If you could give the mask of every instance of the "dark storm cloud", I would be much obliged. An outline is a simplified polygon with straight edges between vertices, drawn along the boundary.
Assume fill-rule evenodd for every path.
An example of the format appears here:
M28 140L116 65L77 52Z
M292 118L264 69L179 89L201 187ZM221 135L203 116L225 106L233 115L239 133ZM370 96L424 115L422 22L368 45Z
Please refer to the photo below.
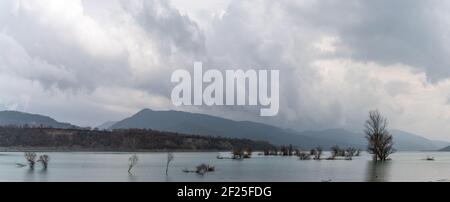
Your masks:
M343 2L335 0L326 0L312 3L308 6L298 6L295 1L289 2L285 5L292 15L292 19L297 26L311 25L322 30L339 34L343 43L352 50L347 56L364 61L375 61L386 64L404 63L425 70L430 78L437 80L450 76L450 60L447 56L450 52L448 43L450 34L449 26L448 3L440 1L407 0L393 1L386 0L376 1L368 1L352 0Z
M186 5L187 15L183 14L171 2L154 0L69 0L65 1L53 0L30 1L26 0L0 0L0 73L1 109L8 108L52 115L59 119L85 125L96 125L106 121L120 119L142 108L192 110L236 119L255 120L300 130L339 127L360 128L368 110L378 108L389 116L394 127L406 128L435 137L444 137L442 130L450 132L450 128L439 127L450 120L448 93L450 89L449 49L450 17L448 3L441 1L368 1L356 0L342 1L334 0L270 1L266 0L244 1L231 1L228 6L210 15L201 10L198 15ZM265 118L257 117L256 109L249 107L221 107L175 108L171 103L169 97L171 89L170 76L175 69L192 69L193 61L203 61L205 68L228 69L262 69L273 68L280 69L280 116ZM201 23L191 16L202 16ZM416 117L414 113L420 113L422 117ZM204 5L215 2L204 1Z

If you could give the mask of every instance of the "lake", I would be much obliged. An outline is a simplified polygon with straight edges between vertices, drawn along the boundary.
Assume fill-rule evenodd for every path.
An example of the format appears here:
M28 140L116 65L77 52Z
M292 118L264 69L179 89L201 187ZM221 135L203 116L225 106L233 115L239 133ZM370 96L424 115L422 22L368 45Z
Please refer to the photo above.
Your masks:
M383 163L373 163L370 156L364 153L350 161L342 160L301 161L297 157L263 156L254 155L252 159L247 159L242 161L216 158L219 153L215 152L185 153L174 153L175 158L169 169L169 175L165 176L166 153L137 153L139 161L133 172L133 176L128 174L128 159L133 153L67 152L47 152L51 159L47 170L43 170L38 163L33 171L26 167L18 167L16 163L26 163L22 152L1 152L0 157L0 181L29 181L56 182L63 181L76 182L80 181L93 182L181 182L189 181L202 182L230 182L238 181L277 182L292 181L296 182L337 181L450 181L450 152L398 152L390 156L393 160ZM202 162L216 166L216 171L202 175L181 172L184 168L193 169ZM435 157L435 161L426 161L427 156ZM330 155L326 152L324 158Z

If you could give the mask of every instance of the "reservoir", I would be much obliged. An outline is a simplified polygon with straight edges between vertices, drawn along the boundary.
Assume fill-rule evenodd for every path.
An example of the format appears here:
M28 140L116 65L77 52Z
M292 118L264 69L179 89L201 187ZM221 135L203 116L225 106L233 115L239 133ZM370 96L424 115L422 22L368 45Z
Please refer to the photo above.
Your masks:
M255 151L252 158L243 160L217 159L217 155L225 156L230 154L226 152L173 153L175 157L170 165L168 175L165 175L167 153L137 153L139 160L131 175L127 172L128 168L128 159L133 153L69 152L49 152L45 153L51 157L47 171L38 163L33 171L26 167L21 167L16 164L26 164L23 152L1 152L0 157L0 181L27 182L156 182L233 182L237 181L250 182L318 182L327 181L336 182L393 181L450 181L450 152L398 152L392 155L390 161L382 163L373 163L369 154L365 153L358 157L354 157L353 160L301 160L297 157L267 156L258 155ZM194 169L198 165L203 163L215 166L215 171L200 175L196 173L184 173L184 169ZM324 152L324 159L328 156L329 152ZM425 160L429 157L434 157L433 161ZM44 153L36 153L40 155Z

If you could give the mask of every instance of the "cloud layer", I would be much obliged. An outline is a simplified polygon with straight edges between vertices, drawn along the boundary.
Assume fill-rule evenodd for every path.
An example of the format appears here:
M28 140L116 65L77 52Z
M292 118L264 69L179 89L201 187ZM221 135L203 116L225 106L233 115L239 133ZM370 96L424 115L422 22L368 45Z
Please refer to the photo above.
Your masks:
M447 11L450 5L441 1L346 1L328 0L319 2L310 0L295 1L291 0L275 1L258 0L250 1L196 1L193 6L178 1L136 0L97 0L93 1L71 0L64 1L54 0L5 0L0 3L0 107L50 115L62 121L94 126L109 120L119 120L143 108L172 109L205 112L236 119L254 120L302 130L341 127L360 130L369 110L378 109L388 117L392 127L418 133L431 138L449 140L450 123L450 61L449 57L450 15ZM193 69L193 61L203 61L206 68L280 68L281 86L280 114L276 117L266 118L258 117L257 109L250 107L187 107L175 108L170 102L170 75L176 68Z

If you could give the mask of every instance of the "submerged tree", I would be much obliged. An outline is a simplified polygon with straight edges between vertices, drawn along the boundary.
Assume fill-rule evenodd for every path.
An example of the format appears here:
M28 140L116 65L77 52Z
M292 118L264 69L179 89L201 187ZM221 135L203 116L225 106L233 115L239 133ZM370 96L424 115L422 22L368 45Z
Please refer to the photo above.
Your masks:
M196 167L196 171L194 171L198 174L203 175L208 172L213 172L215 171L215 167L210 165L204 164L200 164L200 165Z
M49 156L44 154L44 155L39 156L39 158L37 162L40 162L42 165L43 169L47 169L48 165L48 164L50 160Z
M368 152L373 155L373 159L376 161L383 161L387 160L390 154L394 153L393 142L393 138L390 134L387 129L388 122L386 118L385 118L377 111L371 111L369 114L369 118L365 124L365 130L366 138L368 141Z
M244 157L244 150L241 148L234 148L232 151L232 158L235 159L243 159Z
M30 169L34 169L34 168L36 161L36 157L37 157L36 153L32 152L25 152L25 158L27 161L29 165Z
M345 152L345 156L347 160L351 160L355 155L357 153L357 149L352 147L349 147Z
M310 153L300 151L297 153L297 157L298 156L300 160L310 160L311 156Z
M313 153L314 157L314 160L321 160L322 150L323 149L319 146L314 149L314 155Z
M361 150L359 149L357 149L355 155L356 156L360 156Z
M129 166L128 173L132 174L131 173L131 170L137 165L138 161L138 156L135 154L133 154L129 159Z
M339 154L340 150L339 146L335 145L336 146L331 147L331 155L330 159L335 159Z
M319 145L318 147L311 149L309 155L313 157L314 160L321 160L322 150L322 149Z
M168 170L170 162L173 161L174 157L174 156L170 151L167 155L166 171L166 175L168 175Z

